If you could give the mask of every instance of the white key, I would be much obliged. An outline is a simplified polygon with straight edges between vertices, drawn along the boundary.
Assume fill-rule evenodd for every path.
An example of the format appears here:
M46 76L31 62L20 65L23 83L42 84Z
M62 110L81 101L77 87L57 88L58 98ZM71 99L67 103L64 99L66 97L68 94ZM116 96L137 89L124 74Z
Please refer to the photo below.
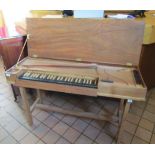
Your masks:
M50 76L52 75L48 75L47 79L50 79Z
M67 77L63 80L66 81L67 81L68 77Z
M92 80L89 80L89 84L91 85L92 84Z
M73 80L73 77L71 77L70 82L74 81Z
M39 74L36 74L36 78L38 78Z
M86 84L90 83L89 82L89 80L86 80Z
M54 75L50 75L49 79L50 77L50 80L53 76Z
M59 79L62 80L64 78L62 77Z
M76 84L78 80L78 77L75 81Z
M56 79L59 80L60 80L61 77L60 76Z
M29 72L26 72L26 74L25 72L23 76L28 76Z
M54 74L51 78L53 80L55 78Z
M79 79L78 83L80 83L82 79Z
M70 82L71 78L70 76L67 81Z

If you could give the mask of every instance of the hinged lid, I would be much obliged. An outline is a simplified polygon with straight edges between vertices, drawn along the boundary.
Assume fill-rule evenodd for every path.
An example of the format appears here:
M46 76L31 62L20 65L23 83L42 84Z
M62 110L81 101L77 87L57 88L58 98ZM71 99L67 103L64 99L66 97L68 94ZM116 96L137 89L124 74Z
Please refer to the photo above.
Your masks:
M97 63L105 63L125 65L129 62L133 65L138 66L140 57L142 43L143 39L144 23L139 21L131 20L122 20L100 19L81 19L67 18L61 19L39 18L27 18L27 33L30 34L30 38L28 41L28 52L31 57L35 56L36 57L58 59L80 61L92 62Z

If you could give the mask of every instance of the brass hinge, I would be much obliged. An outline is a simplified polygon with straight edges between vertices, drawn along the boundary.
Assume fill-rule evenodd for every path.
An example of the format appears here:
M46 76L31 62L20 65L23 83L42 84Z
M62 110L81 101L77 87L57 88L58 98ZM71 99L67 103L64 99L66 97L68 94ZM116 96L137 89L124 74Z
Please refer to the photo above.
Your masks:
M83 60L80 58L76 58L75 60L80 62L81 61Z
M133 64L128 62L125 64L128 66L133 66Z
M38 56L39 55L33 54L32 57L37 58Z

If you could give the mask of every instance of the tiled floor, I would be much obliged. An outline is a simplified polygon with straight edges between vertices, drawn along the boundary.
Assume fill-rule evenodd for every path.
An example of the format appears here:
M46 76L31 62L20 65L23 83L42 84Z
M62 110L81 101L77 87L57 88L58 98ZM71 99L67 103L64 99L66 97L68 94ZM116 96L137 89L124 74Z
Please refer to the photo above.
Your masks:
M79 144L87 144L96 143L103 144L116 143L115 138L117 131L117 127L109 123L101 121L97 121L86 119L69 116L56 113L49 113L35 109L33 112L33 119L34 123L32 127L27 124L22 108L22 104L14 102L11 90L5 79L2 67L0 69L0 143L4 144L11 143L23 143L21 144L32 143L42 144L46 143L53 144L53 143L62 144L74 143ZM127 120L125 125L126 129L122 138L122 143L142 143L155 143L155 89L149 92L148 98L147 102L135 102L132 106L128 115ZM53 92L44 94L42 91L44 98L44 104L53 104L67 109L86 110L96 113L102 112L103 109L110 110L108 111L114 112L118 105L118 101L110 99L104 98L96 98L83 96L73 95L66 94Z

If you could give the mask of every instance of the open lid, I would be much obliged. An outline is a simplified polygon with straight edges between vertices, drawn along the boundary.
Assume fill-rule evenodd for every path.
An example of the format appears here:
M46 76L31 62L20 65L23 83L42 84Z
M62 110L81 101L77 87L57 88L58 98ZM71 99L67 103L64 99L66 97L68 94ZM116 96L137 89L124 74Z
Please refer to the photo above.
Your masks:
M142 43L143 39L144 23L139 21L131 20L124 20L102 19L83 19L65 18L61 19L41 18L27 18L27 33L30 34L30 38L28 41L28 55L31 57L50 58L55 59L81 61L85 62L104 63L124 65L131 64L138 67L140 56Z

